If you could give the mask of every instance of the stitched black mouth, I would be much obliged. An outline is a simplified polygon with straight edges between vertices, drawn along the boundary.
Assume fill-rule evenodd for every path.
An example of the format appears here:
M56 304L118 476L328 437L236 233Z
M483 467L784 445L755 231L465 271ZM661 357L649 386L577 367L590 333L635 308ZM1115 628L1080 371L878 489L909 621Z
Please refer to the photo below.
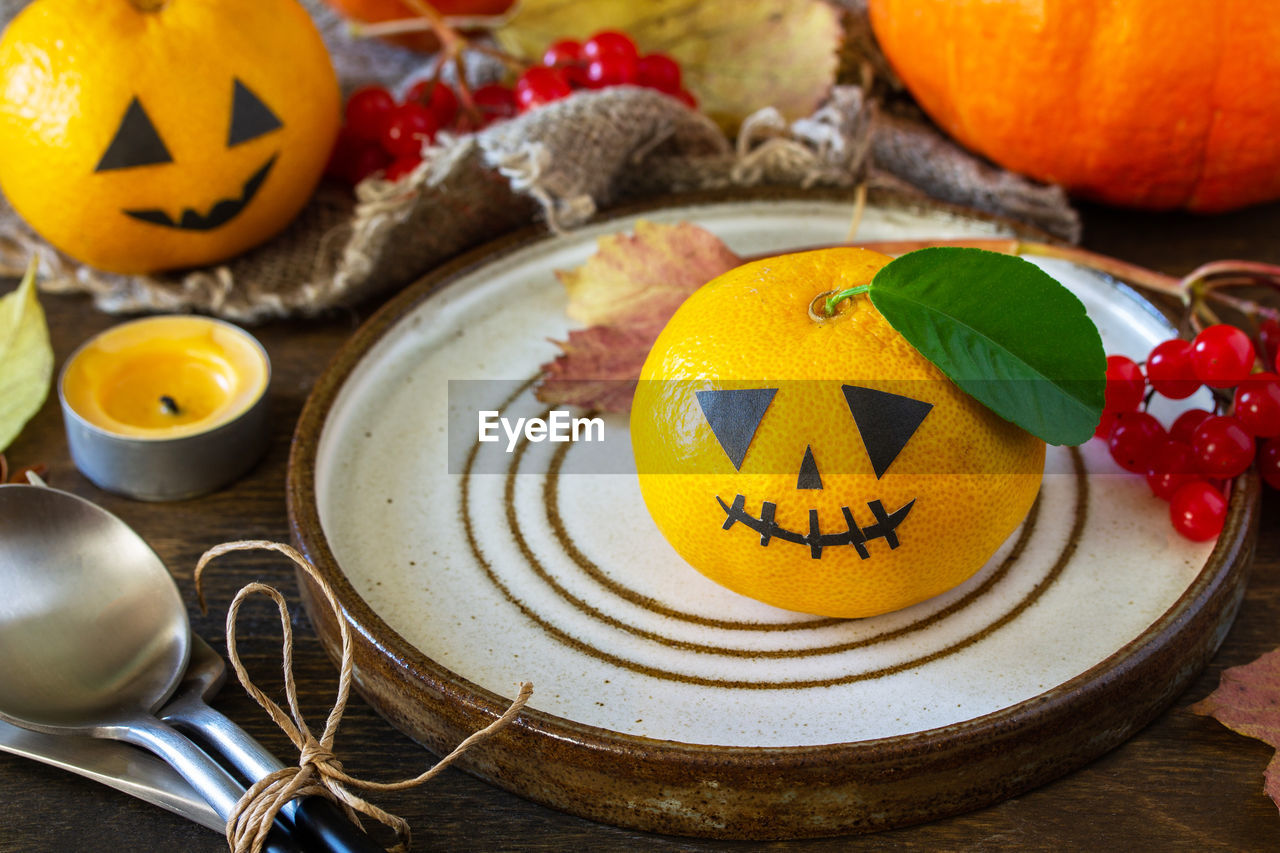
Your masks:
M151 209L123 210L125 214L140 221L180 230L209 231L224 225L240 213L252 200L264 182L277 158L278 154L272 156L244 183L240 197L219 200L212 206L207 214L201 214L190 208L184 209L179 219L175 221L164 209Z
M762 502L760 518L756 517L745 511L745 495L737 494L731 506L717 496L717 501L727 515L722 529L729 530L736 523L740 522L760 535L760 546L768 546L773 539L809 546L812 559L820 559L825 548L852 545L862 560L868 559L870 555L865 544L875 539L884 539L892 551L900 545L896 529L907 516L914 504L914 499L891 513L886 511L880 500L868 501L867 506L876 521L867 527L859 527L849 507L842 506L841 510L846 529L839 532L821 533L818 509L809 509L809 532L803 534L778 526L774 520L776 504L768 501Z

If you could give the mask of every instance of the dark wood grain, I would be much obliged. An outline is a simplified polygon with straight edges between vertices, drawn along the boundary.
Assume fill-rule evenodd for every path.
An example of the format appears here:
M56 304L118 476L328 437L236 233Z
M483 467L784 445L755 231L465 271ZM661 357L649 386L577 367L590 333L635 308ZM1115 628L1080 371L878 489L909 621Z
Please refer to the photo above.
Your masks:
M961 817L868 837L754 845L660 837L615 829L548 810L452 770L418 790L375 797L380 805L410 820L419 850L694 850L752 848L941 850L1126 848L1248 851L1280 848L1280 814L1262 791L1262 774L1272 750L1185 710L1215 687L1222 668L1247 663L1280 643L1280 499L1266 494L1253 576L1239 617L1215 660L1173 707L1128 743L1073 774L1020 797ZM98 502L134 526L169 565L191 607L194 628L218 647L223 643L225 605L244 582L259 578L277 584L297 601L293 574L280 560L247 554L219 562L208 577L209 616L195 608L190 575L198 556L210 545L234 538L287 539L283 481L292 425L325 362L372 307L316 321L271 323L255 330L272 357L273 440L267 456L243 480L220 492L197 500L163 504L140 503L103 493L85 480L70 463L56 400L51 399L8 451L11 464L47 463L49 483ZM222 837L119 793L33 762L0 753L0 851L65 851L111 849L211 852L227 849ZM1183 273L1206 260L1233 257L1280 262L1280 204L1213 218L1086 207L1086 247L1171 273ZM435 759L378 718L359 698L352 698L336 747L350 773L393 780L415 774ZM295 666L305 711L319 728L331 702L335 671L313 635L299 604L292 609L298 640ZM119 319L102 315L81 297L45 297L58 367L75 346ZM279 673L276 615L264 605L254 605L242 616L241 647L253 673L269 684ZM226 688L214 704L283 758L291 754L288 742L237 686Z

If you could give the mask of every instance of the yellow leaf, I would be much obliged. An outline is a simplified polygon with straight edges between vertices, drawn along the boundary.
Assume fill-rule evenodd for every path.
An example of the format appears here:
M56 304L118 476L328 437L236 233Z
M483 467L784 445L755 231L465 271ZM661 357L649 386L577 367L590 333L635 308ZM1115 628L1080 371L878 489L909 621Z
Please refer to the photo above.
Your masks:
M721 240L709 231L688 223L670 225L638 220L633 234L618 233L598 239L597 250L581 267L556 273L569 295L568 316L587 325L606 324L636 325L656 322L655 334L690 293L706 282L742 262Z
M36 295L35 276L36 265L34 259L17 289L0 298L0 451L4 450L17 436L25 424L40 408L48 393L52 377L53 357L45 316Z
M810 114L825 97L835 77L842 30L836 9L821 0L594 0L521 0L514 16L495 33L505 50L530 61L538 59L550 43L561 38L585 39L604 29L620 30L632 36L642 53L665 52L681 64L685 87L698 98L701 110L732 134L744 117L762 107L773 106L790 120Z

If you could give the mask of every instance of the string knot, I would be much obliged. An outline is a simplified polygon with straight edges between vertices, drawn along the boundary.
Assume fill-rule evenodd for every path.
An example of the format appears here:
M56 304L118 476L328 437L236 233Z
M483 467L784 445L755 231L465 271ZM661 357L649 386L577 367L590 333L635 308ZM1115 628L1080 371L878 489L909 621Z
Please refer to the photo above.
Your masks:
M243 688L265 710L299 750L299 765L279 770L254 783L236 805L227 823L226 835L233 853L260 853L277 812L295 797L321 795L338 802L358 826L358 813L373 818L393 830L399 841L392 851L407 850L412 840L408 823L351 792L348 787L371 791L397 791L425 783L449 766L470 747L512 723L532 696L532 684L522 682L517 696L504 713L486 727L471 734L442 759L414 778L390 782L367 781L347 774L333 751L333 742L349 696L353 672L353 640L333 590L310 562L290 545L263 540L223 542L205 552L197 563L194 575L196 591L203 609L202 575L209 561L230 551L271 550L284 554L315 583L334 615L341 638L339 681L335 700L319 739L313 735L299 708L292 664L293 640L287 602L276 588L260 583L249 583L238 592L228 609L226 626L228 658ZM251 679L238 654L236 631L237 617L244 600L257 592L274 600L281 619L284 682L288 713L265 694Z
M299 765L300 769L311 766L322 776L328 777L341 772L342 766L332 751L313 738L308 738L300 750Z

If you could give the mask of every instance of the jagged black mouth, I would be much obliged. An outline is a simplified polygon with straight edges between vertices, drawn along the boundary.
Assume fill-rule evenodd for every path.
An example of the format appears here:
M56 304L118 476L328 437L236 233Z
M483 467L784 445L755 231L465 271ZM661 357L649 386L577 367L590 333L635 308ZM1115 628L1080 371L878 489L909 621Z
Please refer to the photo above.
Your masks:
M717 501L726 514L723 530L729 530L736 523L740 522L760 535L760 546L767 546L775 539L809 546L812 559L820 559L825 548L852 544L861 559L868 559L870 555L865 544L875 539L884 539L891 550L899 546L896 529L907 516L914 504L914 499L891 513L887 512L880 500L868 501L867 506L876 521L867 527L859 527L849 507L841 507L846 530L834 533L821 533L818 509L809 509L809 532L803 534L780 527L774 520L776 504L768 501L762 502L760 518L745 512L745 495L737 494L731 506L717 496Z
M239 214L254 198L277 159L279 154L274 154L244 183L240 196L233 199L223 199L216 202L207 214L201 214L190 208L184 209L179 219L175 221L164 209L153 209L123 210L125 214L143 222L181 230L208 231L222 226Z

